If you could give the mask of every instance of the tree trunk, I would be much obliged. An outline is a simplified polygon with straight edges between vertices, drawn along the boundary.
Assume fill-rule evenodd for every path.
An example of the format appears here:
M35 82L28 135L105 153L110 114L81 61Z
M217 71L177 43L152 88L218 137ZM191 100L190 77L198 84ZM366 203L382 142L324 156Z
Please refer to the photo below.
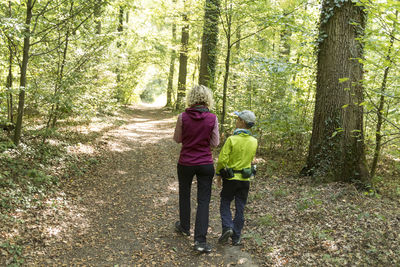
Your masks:
M13 55L10 45L9 48L9 69L6 82L6 90L8 91L7 96L7 115L8 121L12 122L13 124L13 103L12 84L13 80L12 69L13 59Z
M177 23L173 22L172 27L172 45L173 47L171 51L170 65L168 78L167 95L167 100L166 107L172 107L173 84L175 69L176 52L175 48L176 40L176 24ZM172 2L176 3L176 0Z
M291 49L290 42L290 38L292 34L291 30L287 24L286 25L285 23L284 28L280 34L281 41L280 46L280 53L283 58L284 56L285 61L288 62L289 60L290 53Z
M189 29L188 18L186 14L184 14L183 17L184 26L182 28L181 47L179 63L179 67L178 88L176 105L176 109L179 110L183 109L185 105L183 101L186 94L186 88L187 66L187 57L188 47L189 33Z
M12 45L10 40L8 41L9 57L9 63L8 74L6 82L6 90L8 91L7 96L7 115L8 121L12 123L14 122L13 113L13 98L12 89L13 77L12 73L13 57ZM12 15L12 3L13 2L9 1L9 16L11 19Z
M200 85L204 85L214 90L214 82L216 65L217 53L218 31L219 12L220 4L220 0L206 0L202 41L202 45L200 65L199 82Z
M102 29L101 16L102 1L100 0L98 0L94 6L94 15L96 27L94 28L96 29L95 33L97 34L101 34Z
M124 9L121 5L119 8L119 12L118 21L119 21L117 29L118 33L121 35L123 31L124 13ZM118 66L116 70L117 76L117 85L119 84L121 80L121 76L119 67ZM117 48L119 48L121 47L121 43L119 39L117 42ZM118 62L120 61L121 57L122 56L118 56ZM118 37L121 38L121 37L122 36Z
M222 102L223 100L222 106L221 123L220 128L221 126L221 132L222 134L224 130L225 118L226 117L227 87L229 78L230 64L231 50L232 46L231 41L231 13L230 11L227 21L227 30L226 34L227 40L227 52L225 62L225 72L223 84L223 97Z
M221 117L221 134L224 130L224 127L226 114L227 96L227 88L229 76L230 68L230 59L231 49L229 45L228 46L227 53L225 63L225 72L223 86L222 112Z
M122 33L123 31L124 14L124 9L121 5L119 8L119 12L118 21L119 21L117 29L118 33Z
M51 119L51 128L55 128L59 115L59 106L60 90L62 87L63 80L64 74L64 70L67 58L67 54L69 46L70 29L67 29L65 36L65 45L63 51L62 57L62 61L58 72L58 77L57 82L55 86L54 93L54 98L56 101L56 103L52 105L52 110L55 110L54 111L50 117L49 120L47 127L49 126L50 121ZM72 15L73 5L73 1L71 1L70 14L71 17Z
M359 60L363 55L363 46L359 39L364 33L366 15L362 7L350 1L346 1L337 7L337 2L330 0L324 0L322 5L317 71L317 87L312 136L310 142L307 166L303 169L303 173L311 174L320 181L331 181L358 182L362 186L369 186L370 179L366 164L364 148L363 119L363 106L359 104L363 103L363 88L361 82L363 78L363 67Z
M30 42L30 36L31 32L30 30L32 15L32 11L33 7L32 0L27 0L26 17L24 35L23 57L21 66L20 83L19 101L18 104L17 118L14 136L14 140L15 145L18 145L20 141L22 128L22 124L24 111L25 97L25 93L27 81L27 70L29 58Z
M387 78L390 70L390 66L385 66L383 78L380 90L380 96L379 105L377 109L377 115L376 134L376 138L374 155L371 167L370 174L371 180L375 175L376 169L379 158L381 147L382 136L381 131L383 124L383 111L385 103L385 94L387 83ZM398 11L395 12L396 19L393 23L393 26L390 40L390 44L387 53L386 57L386 61L391 62L392 64L392 59L391 55L393 48L395 38L394 34L396 29L396 23L398 15Z

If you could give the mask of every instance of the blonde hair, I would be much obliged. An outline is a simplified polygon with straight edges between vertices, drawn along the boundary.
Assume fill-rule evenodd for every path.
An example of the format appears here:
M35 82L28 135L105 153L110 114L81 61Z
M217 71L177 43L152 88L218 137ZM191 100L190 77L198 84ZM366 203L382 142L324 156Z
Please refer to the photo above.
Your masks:
M189 107L196 104L202 104L206 106L211 109L213 105L213 95L211 90L207 87L203 85L195 85L188 93L186 99L187 104Z

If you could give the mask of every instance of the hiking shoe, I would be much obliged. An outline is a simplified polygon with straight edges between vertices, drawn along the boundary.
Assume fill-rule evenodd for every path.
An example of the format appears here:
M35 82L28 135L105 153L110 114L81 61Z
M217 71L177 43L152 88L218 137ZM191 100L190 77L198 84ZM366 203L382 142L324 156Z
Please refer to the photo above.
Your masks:
M234 246L238 246L242 245L240 236L239 238L234 240L232 238L232 245Z
M227 243L229 239L233 234L233 230L230 228L226 228L222 233L218 240L218 243L221 244Z
M184 230L179 221L178 220L175 224L175 231L184 235L189 236L190 236L190 232L185 230Z
M202 253L210 253L212 249L211 245L207 244L209 243L203 242L195 241L194 248L194 250Z

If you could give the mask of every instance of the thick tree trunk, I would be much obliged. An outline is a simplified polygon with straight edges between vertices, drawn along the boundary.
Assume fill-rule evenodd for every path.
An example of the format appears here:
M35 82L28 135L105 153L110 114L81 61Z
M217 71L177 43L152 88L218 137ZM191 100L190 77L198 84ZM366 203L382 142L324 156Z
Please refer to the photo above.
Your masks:
M216 65L217 53L218 31L219 12L220 4L220 0L206 0L205 7L204 23L202 41L202 45L200 65L199 82L200 85L204 85L210 88L214 89L214 82Z
M30 29L32 16L32 11L33 7L32 0L27 0L26 17L24 35L23 57L21 66L20 83L19 101L18 104L17 118L14 136L14 140L15 145L19 145L21 135L24 110L25 98L25 93L27 81L27 70L29 58L30 42L30 37L31 33Z
M372 179L375 175L376 169L381 149L382 135L381 131L383 124L383 111L385 103L385 93L387 85L387 78L390 70L390 66L385 66L383 78L380 90L380 96L379 105L377 109L377 115L376 134L375 149L371 167L370 176ZM387 53L386 57L386 61L391 62L393 61L391 55L393 48L395 38L394 34L396 29L396 23L398 15L398 11L396 11L396 19L393 25L390 41L390 44Z
M166 107L172 107L173 84L175 69L176 52L175 48L176 40L176 23L174 22L172 26L172 43L173 47L171 51L170 65L169 70L168 80L167 93L167 100ZM176 2L175 0L174 3Z
M366 18L363 8L350 1L345 1L338 8L333 0L324 0L322 10L321 17L317 72L317 86L313 128L306 168L304 170L318 179L326 181L360 182L360 185L369 185L370 181L366 163L364 148L363 119L363 94L362 80L363 76L363 67L359 60L363 55L363 48L359 38L363 35Z
M187 66L187 55L188 49L189 33L189 29L188 18L186 14L184 14L183 17L184 26L182 28L181 47L179 63L179 67L178 88L176 106L176 110L180 110L184 108L184 103L183 101L186 94L186 88Z

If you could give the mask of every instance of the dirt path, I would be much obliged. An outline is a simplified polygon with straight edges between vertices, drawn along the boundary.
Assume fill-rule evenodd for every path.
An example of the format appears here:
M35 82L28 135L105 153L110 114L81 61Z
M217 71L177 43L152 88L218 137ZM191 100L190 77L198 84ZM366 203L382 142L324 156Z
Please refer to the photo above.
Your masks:
M76 213L74 217L78 219L78 225L68 240L61 240L46 248L42 255L27 260L27 264L55 265L123 266L258 266L246 252L237 247L225 246L218 246L217 241L220 231L218 189L214 188L210 206L210 223L208 239L214 248L211 254L199 254L193 251L193 228L191 237L183 237L174 232L173 225L178 217L178 187L176 175L176 164L179 152L179 146L171 140L176 118L160 109L141 107L134 109L124 125L103 135L99 143L106 144L104 152L95 171L75 183L69 194L75 199ZM195 209L192 209L192 226L193 226ZM191 196L196 196L194 183ZM192 207L196 207L194 198ZM74 196L72 192L79 192Z

